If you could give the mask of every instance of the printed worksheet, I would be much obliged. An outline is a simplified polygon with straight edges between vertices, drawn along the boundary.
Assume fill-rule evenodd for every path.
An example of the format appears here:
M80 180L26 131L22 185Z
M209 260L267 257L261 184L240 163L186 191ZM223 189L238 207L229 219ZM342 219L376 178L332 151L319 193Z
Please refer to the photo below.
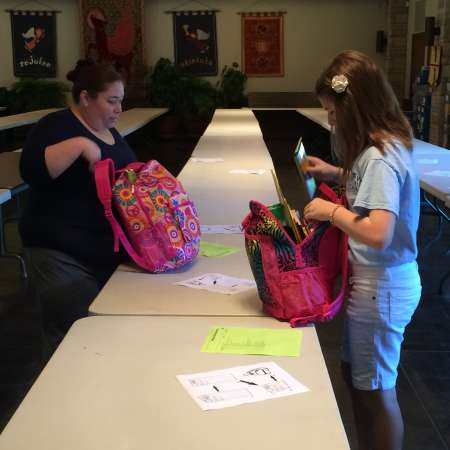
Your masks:
M202 410L211 410L218 409L282 397L303 393L309 391L307 387L294 378L274 362L263 362L257 364L238 366L226 369L200 373L177 375L178 380Z
M240 224L231 224L227 225L201 225L201 233L204 234L241 234L244 232L243 231Z
M254 280L245 279L227 276L227 275L216 273L206 273L206 274L186 280L174 283L174 284L196 289L202 289L224 294L236 294L246 290L256 288L256 284Z
M233 169L228 173L233 174L250 174L261 175L265 173L267 171L264 169Z

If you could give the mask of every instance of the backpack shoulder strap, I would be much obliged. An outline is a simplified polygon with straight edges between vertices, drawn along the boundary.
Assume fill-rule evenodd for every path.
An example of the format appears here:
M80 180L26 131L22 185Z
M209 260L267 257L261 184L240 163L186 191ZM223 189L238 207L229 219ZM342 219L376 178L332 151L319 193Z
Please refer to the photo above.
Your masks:
M119 241L121 242L127 252L138 265L145 268L146 266L144 259L139 256L130 243L121 226L114 216L112 209L112 191L111 187L115 182L115 173L114 162L110 159L96 161L94 168L96 188L98 197L104 208L105 215L111 226L114 238L114 251L119 252Z

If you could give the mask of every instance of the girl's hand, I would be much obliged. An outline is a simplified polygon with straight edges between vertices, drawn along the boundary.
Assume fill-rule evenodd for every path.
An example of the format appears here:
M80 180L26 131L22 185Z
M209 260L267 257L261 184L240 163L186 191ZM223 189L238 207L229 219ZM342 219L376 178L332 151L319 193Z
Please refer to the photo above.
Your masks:
M329 220L331 212L332 212L336 205L335 203L318 198L314 198L311 202L306 205L304 209L304 218L308 221L314 221L312 220L320 221L324 221Z
M313 177L323 181L327 181L338 182L341 173L341 169L328 163L327 163L319 158L311 156L308 156L307 159L308 163L307 170Z

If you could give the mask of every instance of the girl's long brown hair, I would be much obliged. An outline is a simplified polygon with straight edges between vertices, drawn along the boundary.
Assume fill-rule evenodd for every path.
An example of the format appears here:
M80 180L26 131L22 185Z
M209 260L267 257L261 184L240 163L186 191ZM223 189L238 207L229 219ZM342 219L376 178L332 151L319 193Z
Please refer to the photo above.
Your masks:
M396 139L408 149L412 149L412 132L409 122L401 110L392 88L383 72L365 55L357 51L349 50L338 54L317 80L315 90L318 97L326 98L332 101L335 107L336 119L336 143L342 156L341 164L347 177L354 162L367 147L374 146L384 153L387 145ZM331 81L335 75L345 75L348 81L348 85L345 91L337 94L331 87Z

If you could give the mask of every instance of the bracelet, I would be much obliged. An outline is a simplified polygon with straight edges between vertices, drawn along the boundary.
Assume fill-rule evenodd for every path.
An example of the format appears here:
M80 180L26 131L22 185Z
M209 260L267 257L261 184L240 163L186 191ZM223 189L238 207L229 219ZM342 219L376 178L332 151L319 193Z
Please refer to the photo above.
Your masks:
M332 224L334 224L334 216L337 210L343 206L339 204L334 207L329 216L329 222Z

